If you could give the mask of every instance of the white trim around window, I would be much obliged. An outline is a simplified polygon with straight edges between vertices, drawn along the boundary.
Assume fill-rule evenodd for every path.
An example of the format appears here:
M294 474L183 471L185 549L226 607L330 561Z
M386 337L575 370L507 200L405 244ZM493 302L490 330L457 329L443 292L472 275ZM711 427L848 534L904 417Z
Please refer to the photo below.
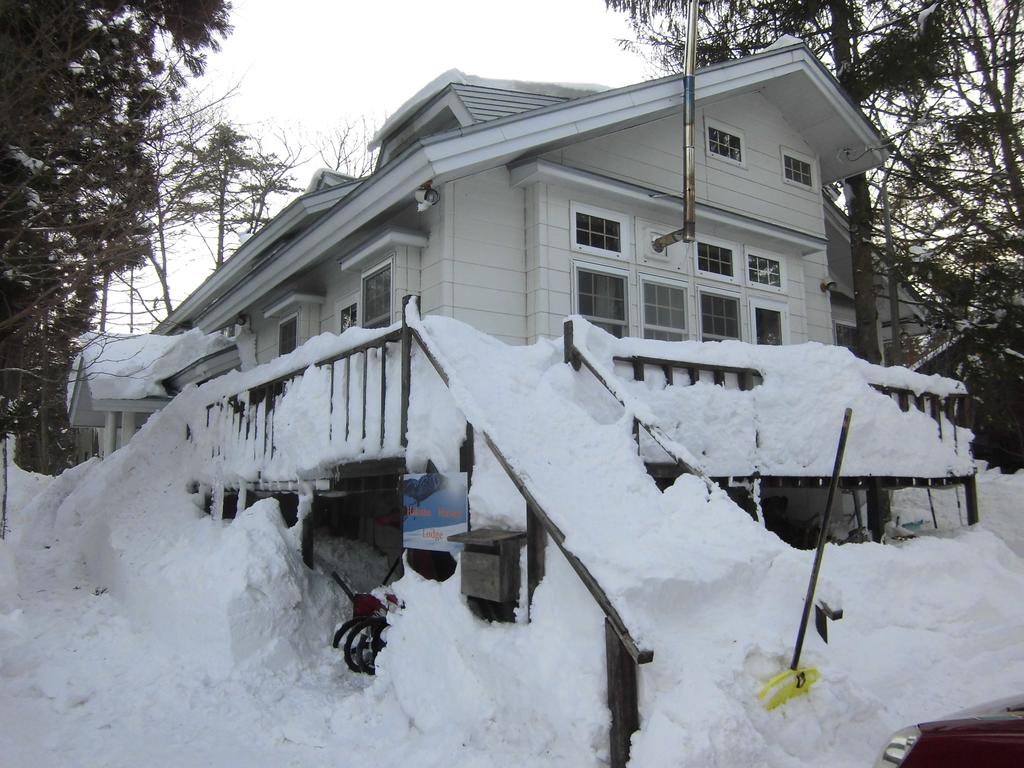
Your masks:
M384 327L391 324L393 315L393 297L394 285L393 252L383 261L376 264L371 268L365 270L361 273L360 284L359 302L357 312L357 316L362 326L367 328ZM367 281L378 276L386 270L388 274L388 305L387 314L380 312L373 316L369 314L366 297Z
M743 168L747 167L746 161L748 150L744 130L705 116L704 123L703 142L706 157L710 159L734 166ZM739 139L739 159L712 150L713 131L723 134L727 134L730 139Z
M790 344L788 303L756 297L749 297L751 342L757 344ZM780 335L776 342L774 330L770 327L758 328L758 310L768 313L777 313L779 317L779 331Z
M743 261L743 274L746 285L751 288L783 294L787 294L787 280L786 259L784 255L754 246L744 246ZM778 285L773 285L776 271L770 262L774 262L777 266ZM752 259L760 260L752 266ZM755 273L752 277L752 268Z
M697 293L696 315L698 323L698 338L703 341L730 339L743 340L742 305L742 295L737 292L725 291L717 289L711 289L704 287L699 287ZM715 334L708 330L706 334L710 334L711 338L706 338L704 310L704 296L727 300L731 306L735 306L736 314L736 335L732 336L725 334Z
M638 273L639 291L639 308L641 320L640 335L644 338L650 338L669 341L686 340L690 338L692 292L687 283L662 277ZM655 296L656 311L659 317L652 317L648 307L648 286L653 287L657 293L666 293L656 289L668 289L668 295ZM678 298L682 300L682 307L677 307L673 301Z
M570 200L569 235L571 249L580 253L626 260L631 260L633 251L631 215L601 208ZM588 223L590 228L581 229L578 225ZM581 234L588 240L581 242ZM577 215L585 218L578 222ZM616 225L609 228L608 224Z
M742 281L740 269L745 268L745 264L741 264L743 253L743 248L739 243L708 236L698 235L697 240L692 249L693 257L693 271L696 276L732 284L739 285ZM705 271L700 268L701 244L715 249L724 249L731 252L731 276L711 271ZM721 255L720 251L715 251L713 255L717 256Z
M630 286L629 271L625 269L619 269L589 262L573 260L572 265L572 275L571 296L573 312L584 316L592 323L601 327L608 324L622 329L622 336L630 336ZM584 312L580 298L580 272L621 280L622 288L623 311L621 318L615 317L610 313L605 315Z
M804 190L814 190L818 188L817 180L818 176L814 159L810 156L785 146L781 146L780 151L781 175L784 183ZM795 177L801 174L797 174L793 178L787 177L786 161L787 156L802 163L806 164L809 177L809 181L805 182Z

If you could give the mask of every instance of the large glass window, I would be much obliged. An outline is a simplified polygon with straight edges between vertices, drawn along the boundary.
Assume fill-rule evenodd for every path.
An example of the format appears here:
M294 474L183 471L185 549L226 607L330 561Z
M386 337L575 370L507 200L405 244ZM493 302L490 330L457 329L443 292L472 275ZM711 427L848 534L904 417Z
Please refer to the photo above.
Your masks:
M682 288L643 280L643 334L644 338L668 341L679 341L686 338L686 291Z
M363 327L372 328L387 326L391 321L391 271L390 264L382 269L363 278Z
M748 279L751 285L761 285L779 289L783 288L781 262L777 259L753 253L748 253Z
M626 298L626 277L600 272L586 270L581 268L577 270L577 304L579 313L599 327L620 338L626 335L627 327Z
M783 345L783 313L778 310L760 306L754 306L753 309L756 343L766 345Z
M699 271L734 279L735 275L733 257L733 250L729 248L704 242L698 242L697 253L697 266Z
M279 323L279 331L278 354L283 355L291 352L297 347L297 316L293 316Z
M575 215L575 236L577 244L616 253L621 253L621 229L619 221L604 218L577 211Z
M729 339L740 339L740 307L738 299L711 293L701 292L700 296L701 312L701 339L707 341Z

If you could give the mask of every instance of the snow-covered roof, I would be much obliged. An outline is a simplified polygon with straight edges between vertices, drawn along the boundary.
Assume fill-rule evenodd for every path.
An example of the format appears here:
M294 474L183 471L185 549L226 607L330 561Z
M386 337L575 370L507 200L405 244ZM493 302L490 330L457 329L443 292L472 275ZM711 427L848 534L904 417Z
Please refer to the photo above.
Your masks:
M83 348L76 360L68 383L68 403L72 424L76 426L96 425L95 401L140 401L150 398L166 399L169 395L162 382L200 359L233 346L233 341L219 334L207 334L195 329L181 334L170 336L151 334L127 335L122 334L90 333L82 338Z
M401 105L384 123L371 139L369 148L374 149L382 145L386 139L421 109L450 86L463 86L454 89L464 100L478 122L510 114L514 114L542 106L607 90L607 86L592 84L571 84L488 78L464 73L457 69L450 69L435 77ZM498 97L501 92L509 95L516 94L534 96L534 99L514 103ZM475 111L470 105L475 101L480 108Z

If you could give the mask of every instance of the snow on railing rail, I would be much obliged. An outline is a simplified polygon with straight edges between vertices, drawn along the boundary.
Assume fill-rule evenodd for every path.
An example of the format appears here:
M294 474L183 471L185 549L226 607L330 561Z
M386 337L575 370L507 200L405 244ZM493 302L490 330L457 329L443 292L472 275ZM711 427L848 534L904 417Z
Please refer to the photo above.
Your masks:
M201 450L207 451L219 480L229 485L236 481L288 481L317 478L339 463L401 454L400 413L403 407L400 387L388 385L401 381L400 329L393 329L358 345L255 383L240 392L222 396L206 406L205 423L189 426L189 439Z

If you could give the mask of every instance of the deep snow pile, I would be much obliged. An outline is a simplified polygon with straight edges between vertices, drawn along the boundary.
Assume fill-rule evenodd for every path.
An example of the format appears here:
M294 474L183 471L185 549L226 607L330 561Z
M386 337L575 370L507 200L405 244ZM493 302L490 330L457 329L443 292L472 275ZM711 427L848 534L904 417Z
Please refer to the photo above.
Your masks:
M0 586L0 749L7 765L134 765L143 757L155 765L334 765L368 759L381 764L512 766L599 766L607 750L602 614L553 546L527 624L489 625L471 616L459 594L458 577L439 585L409 574L394 586L406 608L395 615L373 684L352 680L327 645L346 603L326 579L303 569L296 528L285 529L272 501L258 502L232 522L212 521L185 485L209 464L208 456L182 440L185 424L216 395L294 365L295 359L183 393L111 458L82 466L21 497L1 552L18 570ZM588 377L564 367L556 342L512 349L452 321L428 318L423 327L451 372L455 401L418 359L410 418L410 461L452 466L457 439L440 433L462 424L454 404L497 441L565 532L568 544L602 580L637 637L655 652L655 662L641 668L641 730L634 738L633 765L866 765L896 727L1024 689L1024 618L1016 607L1024 582L1024 562L983 524L994 497L1002 536L1019 535L1023 478L980 478L983 526L974 531L943 524L939 532L897 544L828 546L819 595L846 611L825 645L811 635L803 658L824 676L809 695L769 714L754 698L760 684L788 664L812 555L792 550L703 483L685 476L664 494L657 492L636 455L628 418ZM471 501L475 524L522 525L523 507L481 445ZM325 349L350 343L321 338L296 355L312 362Z
M855 411L843 466L844 474L931 477L970 474L970 430L953 426L944 416L942 435L935 420L914 408L903 413L895 400L872 388L872 384L943 396L966 392L961 382L935 375L928 376L897 367L887 368L866 363L843 347L810 343L777 347L732 341L712 342L666 342L636 339L616 339L581 318L574 318L575 342L608 378L617 378L624 391L638 400L668 434L690 451L711 476L748 476L754 474L786 476L830 476L836 441L846 406ZM764 382L747 391L717 386L705 379L692 386L666 386L664 374L655 366L648 366L644 381L633 381L631 365L613 362L613 358L633 355L758 370ZM644 446L654 460L666 460L655 446Z

